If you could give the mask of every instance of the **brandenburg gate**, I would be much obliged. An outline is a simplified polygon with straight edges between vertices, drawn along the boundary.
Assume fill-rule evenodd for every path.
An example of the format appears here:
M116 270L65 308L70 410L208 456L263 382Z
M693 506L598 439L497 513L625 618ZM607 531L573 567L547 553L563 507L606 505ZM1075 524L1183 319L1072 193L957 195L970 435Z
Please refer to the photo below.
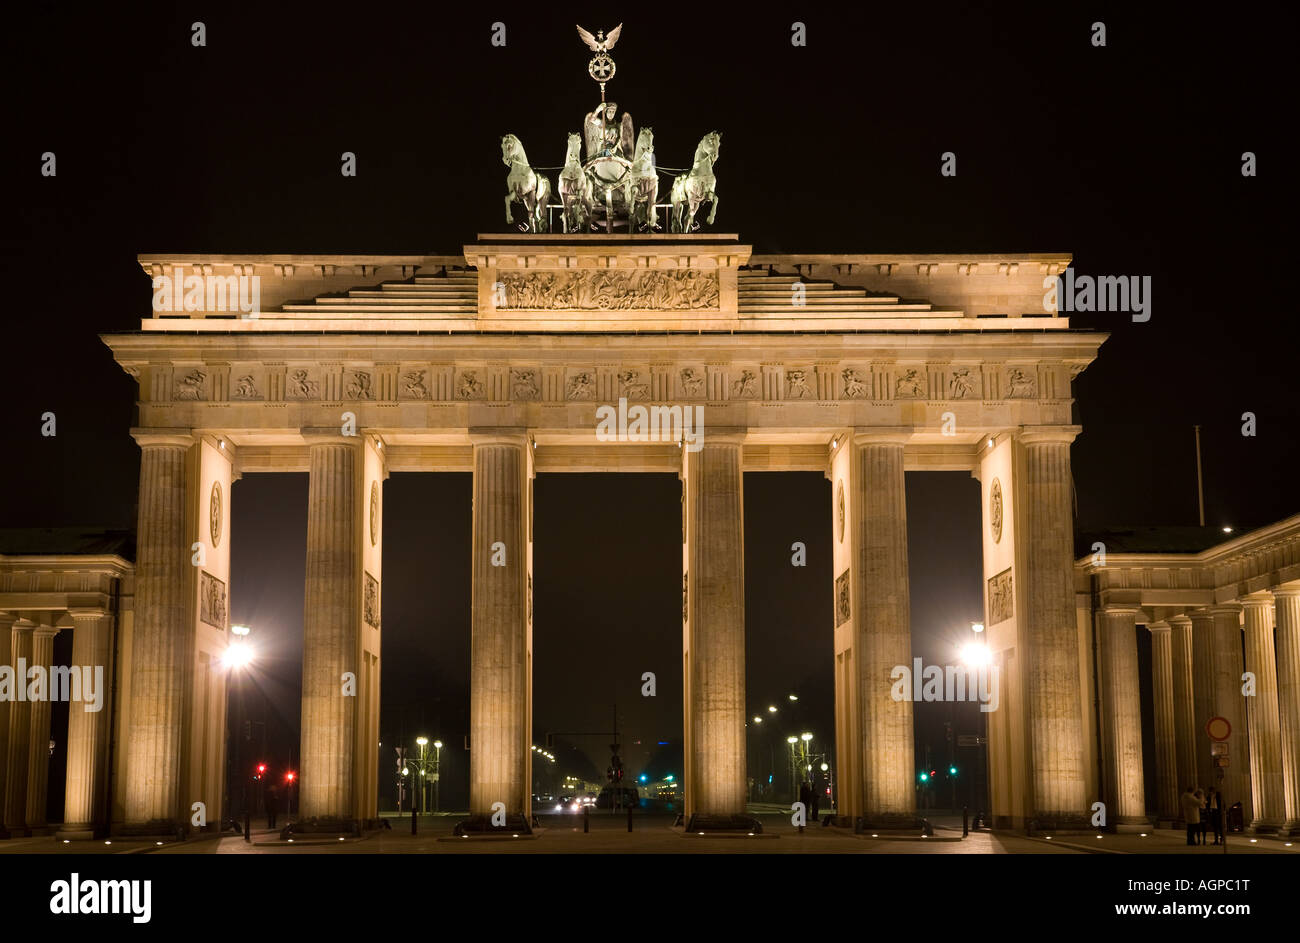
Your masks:
M702 828L746 815L743 473L816 470L831 479L834 622L812 638L833 661L841 818L885 827L916 822L911 701L891 698L891 668L911 664L905 471L968 471L981 482L987 638L1001 678L1000 709L988 715L994 821L1016 827L1084 822L1093 760L1085 686L1090 628L1076 618L1070 467L1072 380L1094 359L1105 335L1075 330L1044 302L1044 282L1070 265L1065 253L757 255L734 234L581 232L484 235L455 255L145 255L139 261L147 275L205 287L190 304L144 318L140 331L103 337L120 366L139 381L136 439L142 451L134 623L121 643L125 829L175 831L202 800L214 822L222 801L226 688L219 661L229 641L231 484L248 471L309 473L300 784L302 819L351 823L376 817L382 636L384 479L392 472L473 472L471 815L484 820L503 807L513 823L531 816L532 484L537 473L675 471L682 480L682 649L686 818ZM603 435L601 416L640 408L659 435ZM259 311L212 304L212 285L236 293L243 278L261 286Z

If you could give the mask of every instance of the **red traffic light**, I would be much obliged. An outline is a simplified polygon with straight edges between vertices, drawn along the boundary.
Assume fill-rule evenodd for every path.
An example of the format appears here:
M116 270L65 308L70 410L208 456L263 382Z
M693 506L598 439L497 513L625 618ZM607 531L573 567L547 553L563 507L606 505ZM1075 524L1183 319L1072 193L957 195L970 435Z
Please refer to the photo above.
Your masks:
M285 774L286 781L292 783L297 775L292 771L290 771Z

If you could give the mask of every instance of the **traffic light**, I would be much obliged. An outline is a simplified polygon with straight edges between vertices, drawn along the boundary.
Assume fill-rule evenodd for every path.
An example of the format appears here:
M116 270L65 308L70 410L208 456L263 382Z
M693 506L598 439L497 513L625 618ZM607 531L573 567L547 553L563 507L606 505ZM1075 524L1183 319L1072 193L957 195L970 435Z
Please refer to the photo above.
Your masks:
M953 765L949 767L949 776L956 776L958 772L957 766Z
M291 785L294 781L296 777L296 772L290 771L285 774L285 779L287 783Z
M919 779L923 784L929 780L929 774L923 770L919 775Z
M266 771L267 767L265 763L259 763L256 768L254 779L257 780L261 780Z

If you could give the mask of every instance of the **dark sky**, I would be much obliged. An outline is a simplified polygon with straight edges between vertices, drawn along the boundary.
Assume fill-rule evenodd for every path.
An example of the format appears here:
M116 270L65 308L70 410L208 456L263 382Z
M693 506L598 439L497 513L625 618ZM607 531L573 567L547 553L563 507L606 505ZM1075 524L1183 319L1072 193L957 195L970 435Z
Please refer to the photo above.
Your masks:
M1072 251L1077 272L1152 276L1153 316L1143 325L1115 315L1075 315L1074 325L1113 332L1075 388L1083 434L1073 449L1080 531L1120 524L1195 524L1194 423L1202 424L1208 524L1260 525L1300 510L1290 489L1297 457L1296 328L1287 290L1294 211L1278 139L1292 111L1289 38L1255 8L1032 5L799 6L798 12L729 5L628 6L610 97L655 131L661 162L680 166L705 131L721 130L718 226L765 251ZM499 229L503 180L498 137L517 133L536 165L561 163L563 138L599 98L572 23L609 29L608 4L460 6L313 3L7 11L3 220L8 430L0 464L0 528L75 525L133 528L139 452L130 438L134 388L96 334L137 329L151 295L137 252L455 252L478 232ZM678 484L671 476L542 476L537 485L536 730L607 730L614 709L656 773L675 762L658 741L681 745ZM386 485L384 736L442 736L449 785L464 778L469 636L469 476L395 474ZM794 725L830 733L829 490L821 475L746 475L747 651L751 709L800 693ZM272 650L259 678L293 742L301 639L306 477L253 475L235 485L233 617L260 625ZM924 657L979 612L978 490L965 474L908 476L914 647ZM652 703L638 695L642 671L656 670L660 693ZM808 543L809 567L789 566L791 541ZM358 177L339 175L340 152L357 153ZM41 152L57 153L58 177L40 177ZM1259 177L1240 175L1242 151L1258 154ZM939 176L941 152L957 153L958 176ZM790 46L793 19L807 23L808 47ZM1090 46L1090 23L1106 22L1107 48ZM57 413L58 437L40 436L40 414ZM917 715L922 750L940 718ZM507 23L506 48L488 43L496 19ZM193 21L206 23L207 47L190 45ZM1244 411L1257 414L1258 435L1240 435ZM603 770L603 743L580 741Z

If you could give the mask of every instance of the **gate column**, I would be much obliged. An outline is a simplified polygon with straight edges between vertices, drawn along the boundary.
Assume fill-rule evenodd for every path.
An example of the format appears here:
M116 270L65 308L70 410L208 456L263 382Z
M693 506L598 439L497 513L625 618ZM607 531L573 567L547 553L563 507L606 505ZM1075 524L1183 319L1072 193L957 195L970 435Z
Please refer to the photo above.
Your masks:
M503 803L509 826L517 828L520 815L528 822L531 811L531 668L532 646L531 614L532 552L532 447L526 434L518 433L471 434L474 456L473 502L470 763L470 815L476 826L492 816L494 803Z
M745 722L743 470L741 433L711 430L696 451L684 448L682 466L684 514L683 576L684 766L686 823L704 831L711 825L738 824L745 815L747 782Z

